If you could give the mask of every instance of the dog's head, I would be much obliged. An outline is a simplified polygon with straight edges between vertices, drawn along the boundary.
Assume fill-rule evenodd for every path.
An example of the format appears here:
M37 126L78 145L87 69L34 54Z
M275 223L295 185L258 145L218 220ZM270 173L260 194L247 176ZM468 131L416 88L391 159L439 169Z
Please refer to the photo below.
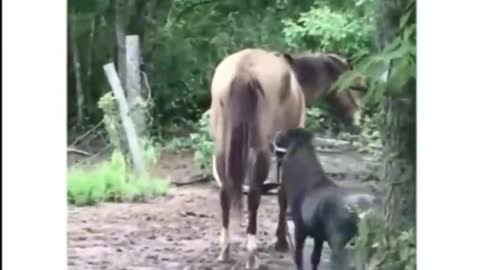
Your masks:
M379 208L381 205L381 199L377 196L370 192L363 192L359 193L352 193L347 195L343 198L345 207L348 211L357 215L361 219L371 214L371 213L378 212Z
M277 159L281 161L287 153L294 151L296 148L306 144L311 144L313 137L313 133L303 128L297 128L291 129L281 130L276 133L273 140L271 144L271 150L275 155Z

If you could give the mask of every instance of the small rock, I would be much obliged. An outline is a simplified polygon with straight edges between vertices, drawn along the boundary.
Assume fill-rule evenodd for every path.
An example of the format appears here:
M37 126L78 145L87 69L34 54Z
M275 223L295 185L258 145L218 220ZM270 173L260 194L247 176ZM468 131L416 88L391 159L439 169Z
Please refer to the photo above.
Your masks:
M148 254L147 259L155 260L158 260L158 255L154 254L156 255L149 255Z
M187 211L185 214L188 216L197 216L197 214L195 212L191 211Z

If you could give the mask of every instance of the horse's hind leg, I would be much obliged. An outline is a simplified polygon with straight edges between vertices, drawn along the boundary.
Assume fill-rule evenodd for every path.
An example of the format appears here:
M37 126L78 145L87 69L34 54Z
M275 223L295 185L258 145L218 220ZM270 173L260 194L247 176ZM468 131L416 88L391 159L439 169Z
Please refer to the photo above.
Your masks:
M230 247L229 230L229 221L230 203L230 199L228 191L225 186L226 185L221 185L220 196L220 200L222 215L222 227L220 237L220 253L218 257L218 261L225 261L229 260ZM223 154L217 154L216 158L213 159L216 161L216 166L213 168L219 168L220 170L216 172L218 176L225 177L224 171L225 172L223 163L218 161L223 161ZM218 178L219 181L225 178ZM220 174L217 173L220 172Z
M257 154L256 159L254 165L253 176L251 180L249 193L248 194L248 212L249 214L247 230L247 249L248 255L246 267L248 269L256 269L260 266L256 256L257 250L257 241L256 237L257 231L257 213L260 202L261 196L261 188L268 175L270 163L270 156L268 152L262 151Z
M275 249L278 251L288 251L289 247L287 242L286 235L288 232L286 217L287 203L286 193L284 184L281 181L280 186L280 188L278 194L279 211L278 222L276 233L277 241L275 244Z
M220 261L225 261L229 260L230 250L229 227L230 199L228 193L225 187L222 187L220 193L220 200L222 211L222 227L220 237L220 253L218 259Z
M214 154L212 157L212 171L214 179L219 187L222 187L222 183L219 176L217 168L216 157Z

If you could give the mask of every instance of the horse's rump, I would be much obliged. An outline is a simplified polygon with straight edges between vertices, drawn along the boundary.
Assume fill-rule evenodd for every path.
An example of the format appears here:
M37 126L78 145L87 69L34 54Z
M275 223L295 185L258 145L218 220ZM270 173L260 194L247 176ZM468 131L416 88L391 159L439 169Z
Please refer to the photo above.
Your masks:
M212 79L211 93L212 97L210 120L210 131L215 144L216 153L225 155L224 160L219 160L225 169L225 174L222 181L233 196L237 196L245 177L249 171L248 150L256 154L260 151L269 152L269 143L277 130L303 126L305 110L305 102L303 93L291 67L281 55L271 52L258 49L246 49L228 56L219 63ZM239 202L240 198L233 198L232 202Z

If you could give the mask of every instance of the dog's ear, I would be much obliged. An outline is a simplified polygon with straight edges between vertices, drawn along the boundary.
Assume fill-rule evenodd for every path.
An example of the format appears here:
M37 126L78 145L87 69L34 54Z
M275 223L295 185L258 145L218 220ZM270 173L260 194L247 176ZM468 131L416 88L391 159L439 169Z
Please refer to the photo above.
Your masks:
M325 54L328 58L337 63L344 66L348 69L352 69L351 63L347 57L334 53L329 53Z
M314 134L311 132L307 130L302 128L303 129L299 129L295 130L293 135L291 139L292 140L289 144L286 152L287 154L291 154L301 147L311 145L313 140Z
M314 133L304 128L299 128L298 130L297 128L297 133L296 135L297 139L295 140L305 143L309 142L308 143L312 142L314 135Z
M282 54L284 59L289 63L289 65L293 66L294 62L294 58L288 53L284 53Z

